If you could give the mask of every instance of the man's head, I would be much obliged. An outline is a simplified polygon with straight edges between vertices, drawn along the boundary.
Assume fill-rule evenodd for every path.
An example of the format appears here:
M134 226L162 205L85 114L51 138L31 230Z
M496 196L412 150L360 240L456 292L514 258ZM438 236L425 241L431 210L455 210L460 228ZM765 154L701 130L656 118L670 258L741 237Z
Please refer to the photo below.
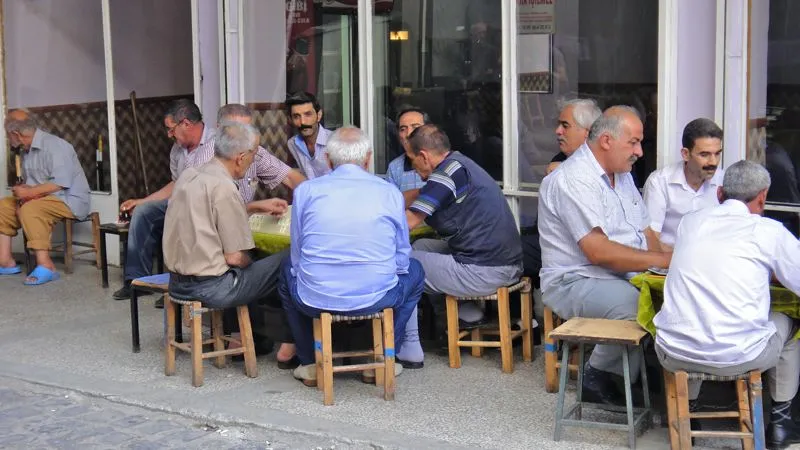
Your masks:
M643 125L637 110L629 106L618 105L608 108L591 126L587 140L591 149L601 166L607 174L630 172L634 163L643 155L641 144L643 137Z
M190 148L196 146L199 142L202 135L203 126L201 113L198 106L188 99L177 99L170 104L164 115L164 123L168 137L183 147Z
M721 128L711 120L703 118L698 118L688 123L683 130L681 155L685 163L685 170L696 179L706 181L713 177L721 161L723 132Z
M12 148L22 147L26 150L30 149L37 126L36 122L28 110L24 109L15 109L8 112L5 122L5 131Z
M317 135L323 114L321 107L315 96L307 92L298 92L290 96L286 101L287 110L290 122L300 135L305 138Z
M561 152L568 156L575 152L587 139L591 126L602 113L594 100L588 99L573 99L560 104L560 114L558 120L558 125L555 131Z
M448 135L437 126L432 124L428 124L417 128L409 135L409 145L406 151L406 155L411 161L414 168L423 180L427 180L436 167L445 159L451 150Z
M429 116L422 110L416 107L406 105L401 108L397 116L397 124L399 140L404 150L408 151L408 136L417 128L423 125L431 123Z
M230 103L232 104L227 104L219 108L217 116L217 126L223 122L230 121L252 125L253 111L248 107L242 104Z
M368 170L372 156L371 146L369 138L362 130L354 126L346 126L338 129L332 133L327 142L326 147L326 153L328 160L329 166L333 169L345 164L354 164L366 170Z
M223 121L218 127L215 142L214 151L217 158L221 160L228 169L234 179L239 179L243 177L254 160L256 156L258 144L258 133L251 125L238 122L228 121Z
M760 215L763 214L767 195L771 182L770 174L764 167L759 164L752 161L742 160L735 163L726 169L723 181L723 186L718 188L718 199L722 202L729 199L739 200L747 205L751 213Z

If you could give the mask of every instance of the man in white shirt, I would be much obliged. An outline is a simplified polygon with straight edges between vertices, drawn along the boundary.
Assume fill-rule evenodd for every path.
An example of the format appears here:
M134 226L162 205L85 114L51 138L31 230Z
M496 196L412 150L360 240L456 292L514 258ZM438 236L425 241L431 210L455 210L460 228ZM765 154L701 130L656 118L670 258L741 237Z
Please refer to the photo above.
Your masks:
M671 254L662 252L656 237L650 227L646 209L630 173L632 166L642 155L643 125L636 110L627 106L615 106L607 110L591 126L587 141L556 170L544 179L541 186L538 215L543 268L540 272L543 302L562 318L570 318L575 316L627 320L633 320L637 316L639 292L628 280L632 274L653 267L668 267ZM595 347L585 371L583 388L585 401L624 405L624 397L611 374L622 375L622 347L600 345ZM639 372L639 354L634 354L631 360L631 375L635 379Z
M653 172L648 178L644 188L644 199L651 220L650 226L659 236L661 243L671 248L675 243L675 233L682 217L687 213L718 204L717 191L722 182L723 170L718 168L721 161L723 132L712 120L699 118L688 123L684 129L682 138L681 161Z
M800 293L800 243L780 223L762 216L770 181L769 172L758 164L750 161L740 161L728 168L718 195L722 205L687 214L678 227L676 244L664 292L664 304L654 320L656 328L656 352L664 368L671 371L682 370L725 376L730 376L754 370L766 370L772 399L771 422L767 430L768 448L782 448L792 443L800 443L800 427L792 421L790 404L797 391L800 378L800 347L794 337L796 327L787 315L770 312L769 282L772 275L792 292ZM699 394L700 382L690 382L689 398L694 401Z

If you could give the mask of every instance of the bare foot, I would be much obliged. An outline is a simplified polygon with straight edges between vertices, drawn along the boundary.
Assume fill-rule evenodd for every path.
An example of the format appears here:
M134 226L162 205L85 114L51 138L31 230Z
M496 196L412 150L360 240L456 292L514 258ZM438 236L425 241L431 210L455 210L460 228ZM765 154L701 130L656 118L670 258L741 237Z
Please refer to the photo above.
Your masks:
M276 355L276 359L281 362L287 362L293 358L296 353L296 349L295 344L291 343L281 343L281 344Z

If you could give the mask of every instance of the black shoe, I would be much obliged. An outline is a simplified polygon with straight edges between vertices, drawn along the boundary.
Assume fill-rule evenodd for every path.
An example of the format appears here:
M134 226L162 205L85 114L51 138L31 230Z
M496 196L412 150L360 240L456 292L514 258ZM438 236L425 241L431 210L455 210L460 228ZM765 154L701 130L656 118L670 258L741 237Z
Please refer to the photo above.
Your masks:
M424 366L424 361L416 362L402 360L399 358L395 358L395 361L400 364L401 364L404 369L422 369Z
M277 365L279 369L286 370L294 369L300 365L299 361L297 357L298 356L293 356L290 360L284 361L277 361Z
M131 294L132 290L130 284L126 283L123 287L116 291L112 295L113 300L126 300L131 298Z
M155 301L154 306L157 309L163 309L164 307L164 297L163 295Z
M626 403L625 393L619 389L613 378L613 374L593 368L590 364L586 363L584 371L582 401L604 405L625 408ZM632 389L632 398L634 407L640 407L644 404L641 395L636 396L636 391Z
M484 317L476 321L466 321L459 318L459 330L469 330L473 329L478 328L489 323L488 319Z
M800 424L790 420L785 420L778 423L771 422L767 427L765 435L768 449L782 449L787 447L792 444L800 443Z

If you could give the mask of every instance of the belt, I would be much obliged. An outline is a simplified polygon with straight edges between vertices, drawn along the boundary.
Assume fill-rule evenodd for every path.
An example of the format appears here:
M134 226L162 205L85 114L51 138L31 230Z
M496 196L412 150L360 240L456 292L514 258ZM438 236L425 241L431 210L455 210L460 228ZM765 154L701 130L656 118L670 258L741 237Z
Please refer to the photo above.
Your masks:
M170 280L173 280L177 282L186 283L201 282L219 278L221 276L204 276L186 275L175 273L170 273Z

